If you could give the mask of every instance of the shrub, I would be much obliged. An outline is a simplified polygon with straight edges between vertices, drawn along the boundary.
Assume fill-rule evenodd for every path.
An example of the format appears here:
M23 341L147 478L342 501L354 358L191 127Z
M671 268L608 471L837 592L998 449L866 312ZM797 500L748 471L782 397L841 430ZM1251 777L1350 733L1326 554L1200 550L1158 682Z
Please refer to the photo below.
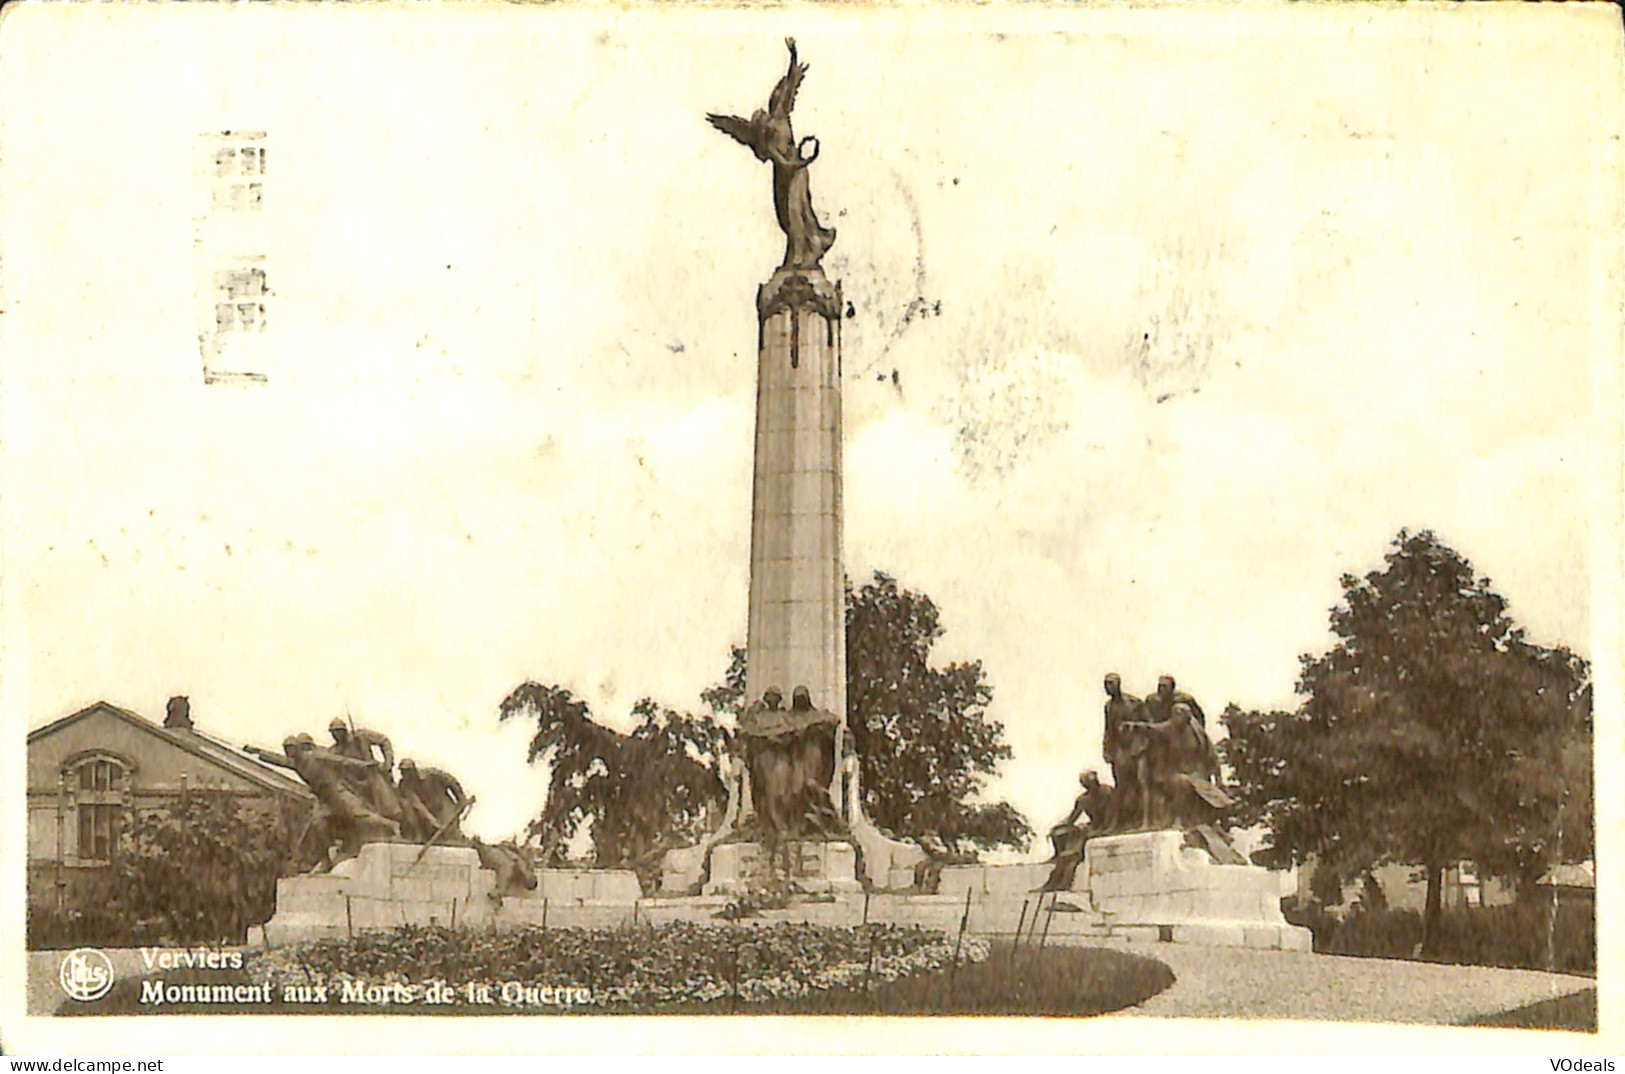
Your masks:
M289 860L291 826L302 818L290 815L269 817L243 808L231 794L197 791L159 808L126 814L114 863L76 882L64 907L29 907L28 944L33 949L85 945L109 947L170 943L243 943L248 926L265 922L275 910L275 884Z
M1438 956L1441 961L1535 969L1552 969L1559 972L1596 974L1595 916L1593 903L1561 903L1554 909L1549 898L1536 897L1509 905L1475 909L1460 913L1442 915L1438 927Z
M62 907L29 904L26 931L28 948L38 950L92 946L105 947L160 944L170 935L164 922L138 915L128 902L122 877L113 869L102 869L94 874L78 878Z
M126 899L136 919L160 921L170 937L179 942L243 942L248 925L263 923L275 910L275 882L282 871L286 840L277 824L246 814L231 795L194 793L185 799L139 816L121 841L122 858L119 869L127 889Z
M1561 902L1554 917L1550 899L1538 897L1508 905L1442 912L1436 927L1436 951L1428 960L1450 963L1592 974L1596 972L1595 916L1593 903ZM1319 953L1388 958L1412 958L1422 938L1422 919L1417 911L1374 908L1358 905L1342 919L1313 903L1283 909L1289 921L1312 929L1315 949Z

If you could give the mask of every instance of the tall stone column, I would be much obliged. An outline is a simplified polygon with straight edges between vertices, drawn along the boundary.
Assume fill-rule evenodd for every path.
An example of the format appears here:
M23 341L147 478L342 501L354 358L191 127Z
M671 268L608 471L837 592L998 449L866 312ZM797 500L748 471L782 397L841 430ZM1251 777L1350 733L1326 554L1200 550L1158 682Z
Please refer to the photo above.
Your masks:
M786 242L782 264L758 291L758 389L755 440L746 694L739 724L745 762L737 813L741 827L761 835L772 852L783 834L824 836L822 860L840 862L848 837L861 848L866 876L873 888L911 885L910 857L924 852L889 839L863 816L854 766L846 763L847 714L845 604L842 536L841 292L819 266L837 235L818 220L811 201L809 167L820 155L817 137L796 138L790 117L805 71L793 39L786 39L790 62L767 104L749 118L708 112L707 121L772 165L773 206ZM717 841L711 853L711 891L736 882L742 850ZM692 856L672 861L670 888L685 886ZM854 880L824 876L819 882L856 884Z
M846 709L844 578L842 555L842 442L840 333L841 293L819 268L781 267L758 291L759 354L747 650L747 702L759 701L771 687L788 703L799 686L808 689L813 707L838 715L844 732Z

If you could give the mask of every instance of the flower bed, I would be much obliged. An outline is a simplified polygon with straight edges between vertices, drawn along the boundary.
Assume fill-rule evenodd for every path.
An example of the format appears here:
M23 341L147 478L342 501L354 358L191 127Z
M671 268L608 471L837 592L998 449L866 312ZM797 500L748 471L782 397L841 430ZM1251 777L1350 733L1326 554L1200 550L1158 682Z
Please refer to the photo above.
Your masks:
M605 1010L650 1010L723 1001L753 1003L885 982L946 969L954 959L955 938L936 931L890 924L848 929L787 922L749 927L673 923L664 925L601 930L531 928L485 932L413 927L341 941L321 941L252 955L246 970L251 979L271 982L277 991L288 985L323 985L334 995L356 981L372 986L447 987L460 995L503 995L503 986L518 982L575 989L573 1003ZM987 943L967 936L960 949L961 965L987 959Z
M65 999L57 1014L84 1016L158 1014L409 1014L416 1015L661 1014L1090 1016L1139 1004L1175 982L1166 964L1141 956L1099 947L994 948L967 936L954 967L952 936L883 924L850 930L788 923L761 927L673 925L600 931L565 930L482 933L420 928L253 953L242 968L177 970L120 978L106 996L88 1003ZM220 1002L214 992L222 987L249 986L261 990Z

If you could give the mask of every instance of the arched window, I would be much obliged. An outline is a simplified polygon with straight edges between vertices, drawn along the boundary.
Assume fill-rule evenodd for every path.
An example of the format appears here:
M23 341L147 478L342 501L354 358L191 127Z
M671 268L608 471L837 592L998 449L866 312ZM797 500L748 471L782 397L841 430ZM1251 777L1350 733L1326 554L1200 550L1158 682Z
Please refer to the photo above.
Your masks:
M125 758L102 752L93 752L72 757L64 766L63 772L76 815L74 855L81 863L98 863L111 861L116 855L121 820L129 787L128 776L133 767Z

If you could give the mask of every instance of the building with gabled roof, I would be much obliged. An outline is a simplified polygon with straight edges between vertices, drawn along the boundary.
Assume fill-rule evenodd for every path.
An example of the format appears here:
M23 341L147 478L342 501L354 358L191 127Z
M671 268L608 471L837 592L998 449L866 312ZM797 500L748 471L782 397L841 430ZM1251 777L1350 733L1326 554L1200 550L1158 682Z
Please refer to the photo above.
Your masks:
M79 877L112 864L117 852L119 831L127 816L195 792L227 792L250 809L279 810L286 802L311 803L315 799L302 781L193 726L187 698L172 698L162 725L104 700L31 731L27 737L27 810L29 902L58 902Z

